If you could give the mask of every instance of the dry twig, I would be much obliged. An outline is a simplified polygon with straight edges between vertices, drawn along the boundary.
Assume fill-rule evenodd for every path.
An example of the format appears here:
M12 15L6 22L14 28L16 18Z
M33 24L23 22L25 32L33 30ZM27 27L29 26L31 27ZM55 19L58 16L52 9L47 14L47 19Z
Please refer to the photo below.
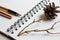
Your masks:
M21 33L28 27L32 24L39 21L40 19L36 21L35 22L35 18L32 23L31 23L25 27L19 32L18 36L20 36L20 32Z
M60 33L55 33L49 32L49 30L53 30L55 28L53 28L56 24L60 22L60 21L58 21L54 23L51 27L51 28L46 29L42 30L37 29L25 31L24 32L20 32L18 36L23 35L25 33L37 32L41 32L45 31L50 34L60 34Z

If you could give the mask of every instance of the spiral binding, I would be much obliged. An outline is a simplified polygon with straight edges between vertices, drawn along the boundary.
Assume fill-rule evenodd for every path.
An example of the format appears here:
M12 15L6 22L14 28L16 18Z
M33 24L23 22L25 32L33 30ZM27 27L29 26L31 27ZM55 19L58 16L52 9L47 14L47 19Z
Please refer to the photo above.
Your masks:
M39 9L40 11L42 7L43 9L45 5L49 3L47 2L51 2L48 0L41 0L43 1L39 1L41 2L39 3L28 12L23 16L19 19L18 20L18 21L13 24L15 25L11 25L10 28L7 29L7 32L11 32L11 34L15 33L13 31L13 29L17 31L17 29L18 31L17 26L20 27L21 27L21 24L24 25L24 21L27 22L29 18L30 20L31 16L32 18L34 13L35 15L38 11L39 13ZM33 12L33 13L32 14L32 12Z

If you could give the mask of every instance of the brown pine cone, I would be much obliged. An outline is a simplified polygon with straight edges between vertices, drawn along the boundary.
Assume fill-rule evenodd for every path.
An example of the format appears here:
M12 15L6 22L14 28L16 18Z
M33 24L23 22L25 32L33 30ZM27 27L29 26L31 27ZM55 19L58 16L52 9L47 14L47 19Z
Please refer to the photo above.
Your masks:
M58 15L55 13L60 13L60 11L55 9L59 8L59 6L55 6L54 2L53 1L51 6L51 3L48 4L50 5L45 5L47 6L43 9L44 11L45 16L49 19L56 19L54 18Z

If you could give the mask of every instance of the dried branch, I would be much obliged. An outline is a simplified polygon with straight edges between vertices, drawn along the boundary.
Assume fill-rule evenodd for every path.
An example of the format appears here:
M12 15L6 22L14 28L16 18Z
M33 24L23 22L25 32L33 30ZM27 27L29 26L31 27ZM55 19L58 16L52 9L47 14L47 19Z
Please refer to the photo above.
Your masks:
M32 24L36 22L38 22L42 20L40 19L36 21L35 20L34 18L33 22L28 25L21 30L18 34L19 37L21 32L22 34L22 32L28 27Z
M50 34L60 34L60 33L55 33L49 32L49 30L53 30L55 28L53 28L56 24L60 22L60 21L58 21L54 23L51 27L51 28L46 29L42 30L34 29L35 30L30 30L22 32L20 32L18 36L23 35L25 33L37 32L41 32L45 31Z
M28 25L21 30L18 35L19 37L21 32L22 32L28 27L36 21L34 19L33 22Z

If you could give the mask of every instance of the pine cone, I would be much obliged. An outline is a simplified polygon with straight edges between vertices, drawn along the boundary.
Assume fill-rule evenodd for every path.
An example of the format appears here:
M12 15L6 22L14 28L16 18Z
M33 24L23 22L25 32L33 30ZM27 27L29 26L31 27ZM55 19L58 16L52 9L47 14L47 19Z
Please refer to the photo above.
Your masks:
M54 2L53 1L51 6L51 3L48 4L50 5L45 5L47 6L43 9L44 11L45 16L49 19L56 19L54 18L58 15L55 13L60 13L60 11L55 9L59 8L59 6L55 6Z

